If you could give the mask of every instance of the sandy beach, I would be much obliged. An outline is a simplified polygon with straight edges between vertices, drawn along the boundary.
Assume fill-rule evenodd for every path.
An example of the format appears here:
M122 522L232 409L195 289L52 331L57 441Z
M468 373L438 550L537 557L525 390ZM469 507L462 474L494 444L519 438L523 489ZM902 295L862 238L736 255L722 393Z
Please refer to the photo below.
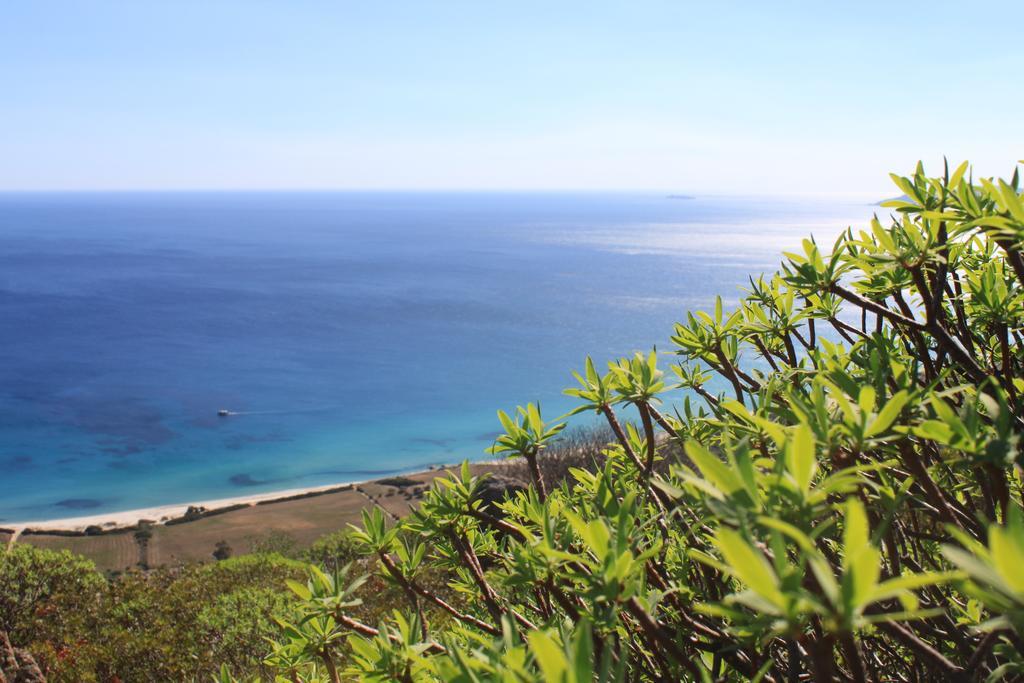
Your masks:
M203 508L205 516L219 509L269 504L351 489L371 484L382 479L341 482L316 486L285 489L265 493L161 505L89 515L26 521L0 523L0 528L11 530L20 534L27 529L40 531L83 532L87 527L95 526L107 531L136 526L142 520L158 525L184 517L189 508ZM392 476L410 477L418 479L429 478L456 465L440 464L427 469L400 473ZM475 469L495 467L510 461L504 460L484 460L471 463Z
M68 550L93 560L101 570L124 571L137 568L144 557L144 565L151 567L180 565L184 563L210 561L216 544L226 542L235 554L244 554L257 548L261 540L274 535L298 547L307 547L325 535L360 524L363 511L375 506L394 519L404 516L417 506L434 479L452 472L455 466L438 466L430 469L359 482L347 482L176 504L169 504L82 516L0 524L0 548L18 543L25 543L53 550ZM152 534L143 551L133 533L140 520L153 522ZM471 471L476 476L502 469L495 461L471 463ZM186 518L185 514L190 506L205 508L203 514ZM99 532L84 533L87 527L98 527Z
M115 512L100 513L93 515L60 518L12 523L5 523L0 526L20 532L26 529L68 531L83 531L90 526L98 526L105 530L135 526L141 519L159 524L174 519L182 517L190 507L202 507L208 511L241 505L253 505L315 494L340 490L363 482L345 482L313 487L288 489L265 493L202 501L163 505Z

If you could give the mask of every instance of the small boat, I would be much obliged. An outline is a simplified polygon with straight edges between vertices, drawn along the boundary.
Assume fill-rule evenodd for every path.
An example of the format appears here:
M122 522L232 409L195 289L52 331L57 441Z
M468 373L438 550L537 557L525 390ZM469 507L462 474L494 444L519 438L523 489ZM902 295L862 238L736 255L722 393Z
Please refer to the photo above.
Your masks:
M225 417L231 415L230 411L226 409L220 409L217 414L221 417Z

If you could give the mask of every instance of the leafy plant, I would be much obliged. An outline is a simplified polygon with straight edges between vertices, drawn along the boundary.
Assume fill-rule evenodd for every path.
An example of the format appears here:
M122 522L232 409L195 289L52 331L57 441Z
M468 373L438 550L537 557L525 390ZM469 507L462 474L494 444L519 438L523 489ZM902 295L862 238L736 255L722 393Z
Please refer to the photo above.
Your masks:
M1024 207L1016 171L1010 180L974 179L965 164L940 176L892 176L904 197L885 204L894 214L857 231L849 229L827 250L810 238L786 257L778 274L754 278L738 305L689 314L672 332L674 385L665 378L665 354L649 353L611 361L604 372L588 357L569 394L581 400L574 413L547 423L534 403L498 417L504 430L490 452L525 460L533 485L493 509L484 509L478 495L482 481L466 466L455 476L436 481L417 512L394 524L371 512L354 538L409 607L370 625L353 618L353 587L314 569L307 587L292 585L308 616L287 631L288 670L311 678L419 681L796 681L959 680L1011 678L1024 672L1024 534L1020 437L1024 420ZM580 411L604 416L613 440L590 467L572 469L570 480L546 482L539 464L566 420ZM447 601L421 580L426 571L441 572L461 600ZM672 414L663 414L663 397L681 393Z

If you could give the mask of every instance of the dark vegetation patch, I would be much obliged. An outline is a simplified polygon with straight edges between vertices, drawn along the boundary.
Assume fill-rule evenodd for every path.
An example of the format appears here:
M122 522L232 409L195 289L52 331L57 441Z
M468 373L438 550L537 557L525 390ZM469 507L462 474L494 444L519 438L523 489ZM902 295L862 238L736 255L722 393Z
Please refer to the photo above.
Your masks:
M56 506L76 510L94 509L102 506L103 501L90 498L73 498L71 499L64 499L53 504Z
M229 482L235 486L244 487L261 486L278 482L281 480L269 479L257 479L248 473L239 473L229 477Z
M390 486L400 488L415 486L423 482L403 476L397 476L393 477L390 477L378 480L375 483L385 486Z

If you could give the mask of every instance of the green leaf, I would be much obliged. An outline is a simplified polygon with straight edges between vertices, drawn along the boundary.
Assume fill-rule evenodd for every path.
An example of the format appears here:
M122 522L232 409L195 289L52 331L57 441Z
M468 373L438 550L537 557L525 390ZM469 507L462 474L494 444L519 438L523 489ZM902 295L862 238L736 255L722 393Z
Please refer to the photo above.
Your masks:
M963 177L969 166L969 162L963 161L957 168L951 176L948 184L950 188L954 188L958 187Z
M926 420L915 426L911 431L913 434L919 437L940 443L947 444L951 442L954 436L953 430L944 422L936 420Z
M534 657L541 670L544 680L556 683L561 682L567 670L567 666L561 646L546 631L531 631L527 636Z
M843 540L844 552L848 554L855 553L867 546L869 542L869 532L866 514L863 506L860 501L851 497L847 502L844 521Z
M817 463L814 433L809 425L802 423L795 430L790 446L790 457L789 461L791 472L800 490L804 495L808 492L810 484L817 469Z
M905 390L901 390L892 396L885 406L878 414L865 433L865 437L872 437L885 431L889 428L899 415L909 400L909 395Z
M843 564L844 574L843 578L844 594L848 600L847 609L862 608L869 600L874 591L881 568L879 552L870 544L868 522L863 506L859 500L851 497L847 501L843 535Z
M715 544L722 555L730 572L757 594L781 610L785 602L779 588L779 581L764 555L757 551L738 533L726 528L720 528L714 537Z
M1024 223L1024 205L1014 189L1004 181L1000 179L999 184L999 191L1004 204L1013 218L1018 221Z
M534 432L539 433L543 430L543 422L538 407L533 403L529 403L527 406L527 414L530 427Z
M724 493L713 485L707 480L693 475L685 474L681 476L684 482L698 489L714 499L719 500L725 500L726 497Z
M875 390L870 385L865 385L861 387L858 398L858 405L862 413L866 415L872 412L875 406L876 394Z
M817 552L811 539L805 533L795 526L789 523L779 519L765 516L761 516L757 518L758 523L781 532L787 536L792 540L806 553L813 553Z
M593 385L598 385L600 379L593 362L590 356L587 356L585 362L585 368L586 378L589 383Z
M1024 596L1024 542L1024 538L1014 537L1007 529L994 525L989 527L989 546L993 564L996 570L1011 590Z
M302 600L307 601L311 599L312 594L307 586L291 579L286 579L286 585Z
M514 423L507 413L502 410L498 410L497 415L505 431L510 433L514 431L516 428Z
M1001 584L1002 578L996 571L979 557L955 546L945 545L941 548L944 556L954 564L967 573L973 579L991 585L997 586Z
M694 441L688 441L685 446L686 453L697 466L705 478L716 487L728 495L743 487L737 474L730 469L718 458L700 444Z
M926 586L943 584L960 579L963 575L957 572L924 572L916 574L908 574L884 581L876 586L870 598L871 602L876 602L894 598L906 591L915 590Z

